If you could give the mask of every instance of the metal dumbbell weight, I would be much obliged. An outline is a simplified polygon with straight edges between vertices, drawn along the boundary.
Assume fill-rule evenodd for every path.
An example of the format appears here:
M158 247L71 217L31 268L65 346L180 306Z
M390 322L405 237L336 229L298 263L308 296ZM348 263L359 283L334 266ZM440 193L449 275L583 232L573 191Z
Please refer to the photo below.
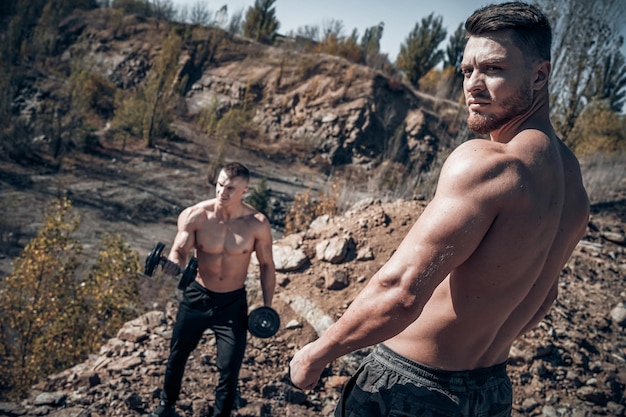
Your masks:
M252 335L261 338L268 338L276 334L280 326L280 318L277 312L270 307L263 306L255 309L248 315L248 329Z
M163 264L167 261L167 258L161 255L166 245L158 242L146 258L144 273L148 276L152 276L153 273L156 267ZM198 266L197 258L193 257L188 261L185 269L178 272L182 274L180 281L179 279L178 288L180 290L184 290L190 283L194 281L197 273L197 264Z

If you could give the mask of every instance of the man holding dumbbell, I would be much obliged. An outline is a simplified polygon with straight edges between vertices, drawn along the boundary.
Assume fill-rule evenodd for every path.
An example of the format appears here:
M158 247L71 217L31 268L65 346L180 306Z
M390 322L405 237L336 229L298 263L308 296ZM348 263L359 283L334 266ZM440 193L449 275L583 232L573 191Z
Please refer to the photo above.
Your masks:
M190 252L194 251L198 262L196 278L184 291L175 322L160 404L150 417L174 416L174 405L179 396L186 361L199 342L205 330L211 328L216 338L216 364L219 371L219 379L215 394L214 417L230 416L235 399L239 372L243 360L247 334L247 304L245 283L252 252L256 252L260 270L260 277L264 306L271 307L275 286L275 271L272 253L272 238L270 224L265 216L242 200L248 189L249 170L240 163L229 163L223 167L218 177L215 198L198 203L183 210L178 219L178 230L168 257L161 265L165 273L176 275L184 268Z

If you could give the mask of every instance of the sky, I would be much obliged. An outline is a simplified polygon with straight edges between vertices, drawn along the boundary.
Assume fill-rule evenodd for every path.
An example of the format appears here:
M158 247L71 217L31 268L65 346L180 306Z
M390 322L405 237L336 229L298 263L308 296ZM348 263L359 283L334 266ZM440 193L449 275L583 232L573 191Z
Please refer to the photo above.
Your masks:
M381 52L388 54L390 61L394 62L402 44L416 24L423 18L434 12L435 16L440 16L449 37L456 29L474 10L486 4L503 2L503 0L368 0L278 0L274 3L277 18L280 23L279 33L286 34L291 30L295 32L298 28L306 25L323 27L324 23L332 19L343 22L344 35L349 36L356 27L360 39L366 29L384 22L384 29L381 41ZM254 5L254 0L208 0L208 9L213 12L219 10L223 5L227 5L229 17L238 11L243 11L243 17L248 8ZM199 0L172 0L176 8L185 5L190 9Z

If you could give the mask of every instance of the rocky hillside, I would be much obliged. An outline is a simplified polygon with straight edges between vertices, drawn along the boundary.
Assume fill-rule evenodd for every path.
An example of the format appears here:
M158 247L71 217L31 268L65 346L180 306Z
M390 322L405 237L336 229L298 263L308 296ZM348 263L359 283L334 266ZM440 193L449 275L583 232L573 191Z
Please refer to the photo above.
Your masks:
M424 207L422 201L399 201L387 203L368 198L341 216L318 218L306 231L277 240L274 249L279 272L275 306L281 317L281 327L277 335L269 339L250 338L241 376L239 408L234 415L240 417L281 416L330 416L343 384L367 350L342 358L329 366L317 387L309 391L301 391L290 386L287 374L288 363L295 351L327 328L344 310L373 273L387 259ZM622 202L594 208L589 229L562 273L559 299L539 327L517 341L511 353L509 369L515 389L515 416L624 416L626 373L626 312L624 286L626 232L623 221L626 214L626 203ZM150 312L128 323L95 355L85 362L56 375L50 376L34 387L28 399L20 404L0 404L0 416L139 416L153 408L159 395L177 301L173 299L165 308ZM180 416L201 416L211 402L217 375L214 361L215 345L208 333L188 363L179 410ZM250 269L248 288L250 304L259 303L258 274L254 262ZM175 295L175 283L163 281Z
M159 140L155 148L112 142L107 125L102 125L98 150L88 154L76 153L55 165L19 165L0 154L0 205L3 209L0 274L10 274L12 260L36 232L43 208L54 196L67 195L82 216L77 236L90 252L105 233L122 233L129 244L144 258L157 241L172 242L177 214L184 207L214 194L206 180L207 165L214 161L217 144L196 123L203 109L212 106L222 115L234 106L251 104L260 136L233 138L226 145L225 160L240 160L251 168L254 183L267 178L278 213L301 190L322 190L332 178L342 180L353 204L342 216L317 218L305 231L284 237L276 228L275 255L279 271L275 305L283 323L276 337L262 340L250 337L241 377L238 416L330 416L343 384L367 350L342 358L329 366L315 390L301 391L290 387L286 369L293 353L336 320L375 271L387 260L427 202L419 199L389 201L367 186L385 166L405 167L407 173L425 170L459 135L453 105L421 95L393 79L335 57L303 54L295 44L289 48L265 47L240 38L199 31L184 45L178 80L186 80L183 97L174 121L175 138ZM623 284L626 273L626 191L616 189L614 199L594 206L588 232L563 271L559 298L545 321L515 344L509 365L515 391L515 416L575 417L625 416L626 356L626 295ZM173 320L179 297L175 282L159 275L145 279L141 288L159 288L168 295L169 302L126 324L100 351L85 362L40 382L22 403L0 403L0 416L72 416L91 417L144 415L155 406L160 389ZM144 81L169 26L131 16L116 22L105 10L71 16L63 24L54 62L67 65L78 56L125 91ZM178 411L181 416L202 416L212 399L216 375L213 340L208 334L189 361ZM41 97L54 97L64 80L40 73L22 93L18 104L24 116L43 111ZM248 288L251 305L259 303L258 272L254 263L250 268ZM50 140L45 136L32 139L44 151Z
M233 108L252 110L254 123L257 129L252 139L241 132L230 140L243 146L255 147L267 156L282 162L299 161L327 173L338 167L350 165L369 172L385 160L400 163L408 173L429 170L437 152L448 147L457 135L460 110L457 104L421 94L395 78L335 56L304 53L295 42L285 41L282 47L271 47L232 35L219 29L188 27L132 16L119 17L110 10L102 9L89 12L78 11L62 23L55 56L49 58L49 65L62 72L78 65L101 73L126 95L144 81L163 50L165 37L173 30L180 34L183 44L175 83L182 92L184 101L176 107L176 118L196 122L203 112L208 110L220 117ZM41 97L56 97L65 80L38 73L37 81L23 91L18 101L24 116L46 110L41 107ZM214 154L216 145L207 138L205 143ZM108 127L99 132L106 136Z

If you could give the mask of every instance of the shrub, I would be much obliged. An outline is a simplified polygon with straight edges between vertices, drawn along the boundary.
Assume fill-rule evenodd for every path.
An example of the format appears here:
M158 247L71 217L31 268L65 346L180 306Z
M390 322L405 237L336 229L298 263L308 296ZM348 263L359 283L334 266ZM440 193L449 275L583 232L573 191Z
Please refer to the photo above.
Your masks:
M316 218L323 215L335 215L338 209L339 187L338 183L334 182L330 184L329 190L320 194L315 198L311 190L308 189L296 195L293 202L288 211L285 223L285 235L299 232L307 228L310 223Z
M139 311L137 283L140 276L138 255L127 246L119 235L105 237L96 262L86 279L79 279L86 269L81 259L83 245L72 236L80 224L77 215L72 212L70 200L59 199L52 202L46 210L43 225L37 234L26 246L19 257L15 260L13 272L3 280L0 290L0 364L3 370L0 375L0 398L19 398L40 378L65 369L85 359L90 353L94 353L105 341L112 337L122 324L130 318L137 316Z
M270 191L267 186L267 181L264 177L257 185L250 190L250 195L246 198L246 202L257 210L265 215L269 218L271 214L269 211L270 207L269 202L270 195Z

